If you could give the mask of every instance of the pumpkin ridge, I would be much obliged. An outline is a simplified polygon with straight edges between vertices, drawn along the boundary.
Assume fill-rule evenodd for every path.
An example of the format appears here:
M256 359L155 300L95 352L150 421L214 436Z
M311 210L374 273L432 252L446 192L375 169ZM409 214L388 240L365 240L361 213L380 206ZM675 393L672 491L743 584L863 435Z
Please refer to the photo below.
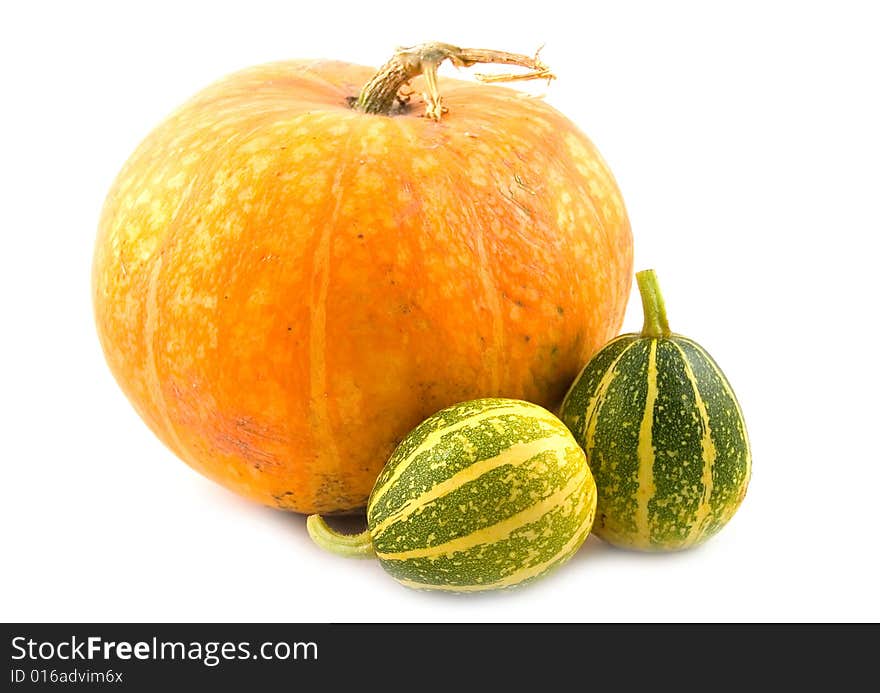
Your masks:
M153 399L154 407L166 429L172 448L193 468L203 472L204 467L186 444L169 412L168 400L159 373L159 355L156 350L156 341L160 334L158 299L160 287L160 279L166 254L173 245L181 229L180 218L181 211L190 200L194 190L202 183L203 177L198 175L187 186L170 216L170 221L157 247L153 250L154 264L150 267L144 306L145 318L141 333L144 341L145 361L145 370L148 375L148 389Z
M143 337L146 357L145 370L148 376L148 384L147 389L151 396L156 410L170 440L171 445L175 451L189 462L191 457L187 449L184 445L169 414L166 400L159 376L155 343L157 337L159 314L157 295L158 291L158 278L163 262L161 252L156 259L150 272L145 303L145 318L143 330Z
M330 476L344 478L342 459L334 436L328 403L326 358L327 300L330 280L332 245L331 235L338 220L344 197L340 193L343 178L350 165L346 156L354 132L350 129L343 145L337 148L339 163L330 187L335 200L329 217L321 228L314 256L309 296L310 310L308 341L309 367L310 416L314 420L313 434L321 448L328 453L332 460L330 464L332 470L325 470L325 479ZM321 479L317 479L312 491L317 496Z
M489 374L488 382L481 386L487 388L487 393L494 397L513 394L501 392L501 382L507 380L505 355L508 350L505 337L503 312L505 308L502 296L503 291L493 269L492 259L486 244L485 228L480 228L479 233L474 230L479 224L466 223L456 236L461 239L463 248L473 248L477 258L477 266L485 302L489 312L490 332L493 343L485 345L484 360L484 368ZM446 163L446 175L452 187L456 189L471 185L469 172L461 158L453 151L449 151L444 158ZM469 221L479 219L479 212L475 196L459 196L458 202L465 210L465 218ZM468 242L468 236L472 239L473 245Z

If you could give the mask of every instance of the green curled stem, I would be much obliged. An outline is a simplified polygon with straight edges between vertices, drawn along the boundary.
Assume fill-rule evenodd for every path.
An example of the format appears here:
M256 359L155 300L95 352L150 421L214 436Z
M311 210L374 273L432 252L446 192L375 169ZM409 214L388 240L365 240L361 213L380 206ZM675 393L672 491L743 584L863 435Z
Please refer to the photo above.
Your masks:
M659 285L656 274L653 268L636 273L636 277L643 306L644 318L644 323L642 331L643 336L656 338L667 337L671 334L666 314L665 303Z
M369 530L353 535L348 535L337 532L329 527L323 518L316 514L308 517L306 525L308 533L315 544L328 551L349 558L373 558L375 554Z

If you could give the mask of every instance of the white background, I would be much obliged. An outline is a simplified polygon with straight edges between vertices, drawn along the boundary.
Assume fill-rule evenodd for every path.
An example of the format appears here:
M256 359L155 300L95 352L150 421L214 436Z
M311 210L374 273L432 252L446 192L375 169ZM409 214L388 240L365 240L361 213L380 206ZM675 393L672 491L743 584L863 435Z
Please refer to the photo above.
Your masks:
M696 2L309 2L4 3L0 16L0 327L2 569L0 573L0 616L3 620L394 621L749 621L880 620L878 553L878 384L877 238L880 233L880 26L871 3ZM169 111L200 88L230 71L273 59L323 56L378 66L394 48L426 39L529 53L545 42L542 56L560 78L548 88L532 86L580 126L599 147L620 182L633 225L637 268L657 268L673 328L702 342L722 365L739 395L750 429L754 459L752 486L738 514L722 533L698 550L674 555L643 555L613 550L592 537L568 567L520 591L467 597L418 593L399 587L375 562L346 560L319 552L305 534L304 518L252 505L203 479L168 452L139 420L108 372L93 327L89 289L91 253L100 206L113 178L133 148ZM640 328L641 308L634 292L623 328Z

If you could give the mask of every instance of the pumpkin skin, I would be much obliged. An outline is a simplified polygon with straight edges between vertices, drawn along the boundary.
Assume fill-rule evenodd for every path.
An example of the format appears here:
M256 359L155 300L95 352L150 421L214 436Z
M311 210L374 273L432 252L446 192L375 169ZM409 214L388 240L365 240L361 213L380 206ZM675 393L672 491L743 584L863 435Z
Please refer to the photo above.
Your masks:
M143 420L175 454L201 473L240 494L270 506L306 513L349 511L364 506L377 475L401 438L427 416L456 402L483 397L511 397L555 408L582 364L619 329L630 287L632 243L628 219L615 180L593 145L570 121L546 104L506 88L440 79L446 113L440 122L421 117L423 102L414 97L408 111L393 116L367 115L348 106L375 70L332 61L291 61L260 66L236 73L202 91L159 124L127 161L108 194L100 220L93 265L93 299L98 334L111 371ZM421 77L411 85L422 92Z

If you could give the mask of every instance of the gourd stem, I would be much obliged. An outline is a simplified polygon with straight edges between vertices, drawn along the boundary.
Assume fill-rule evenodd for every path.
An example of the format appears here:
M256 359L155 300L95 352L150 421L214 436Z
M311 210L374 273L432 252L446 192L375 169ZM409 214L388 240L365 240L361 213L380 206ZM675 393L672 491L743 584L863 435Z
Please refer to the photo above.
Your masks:
M427 91L425 95L427 117L439 120L444 110L441 104L436 72L440 64L448 59L457 67L469 67L478 63L490 63L515 65L527 68L531 72L514 75L476 75L482 82L509 81L541 78L551 80L555 77L538 58L499 51L484 49L462 48L444 43L430 42L406 48L399 48L392 57L363 88L354 105L355 109L371 114L390 115L399 97L399 90L413 78L420 75L424 75Z
M353 535L347 535L337 532L329 527L321 516L316 514L307 517L307 530L314 543L326 550L350 558L373 558L375 554L369 530Z
M668 337L671 333L667 320L665 304L654 269L639 271L636 276L642 302L644 315L644 325L642 331L642 336L653 337Z

